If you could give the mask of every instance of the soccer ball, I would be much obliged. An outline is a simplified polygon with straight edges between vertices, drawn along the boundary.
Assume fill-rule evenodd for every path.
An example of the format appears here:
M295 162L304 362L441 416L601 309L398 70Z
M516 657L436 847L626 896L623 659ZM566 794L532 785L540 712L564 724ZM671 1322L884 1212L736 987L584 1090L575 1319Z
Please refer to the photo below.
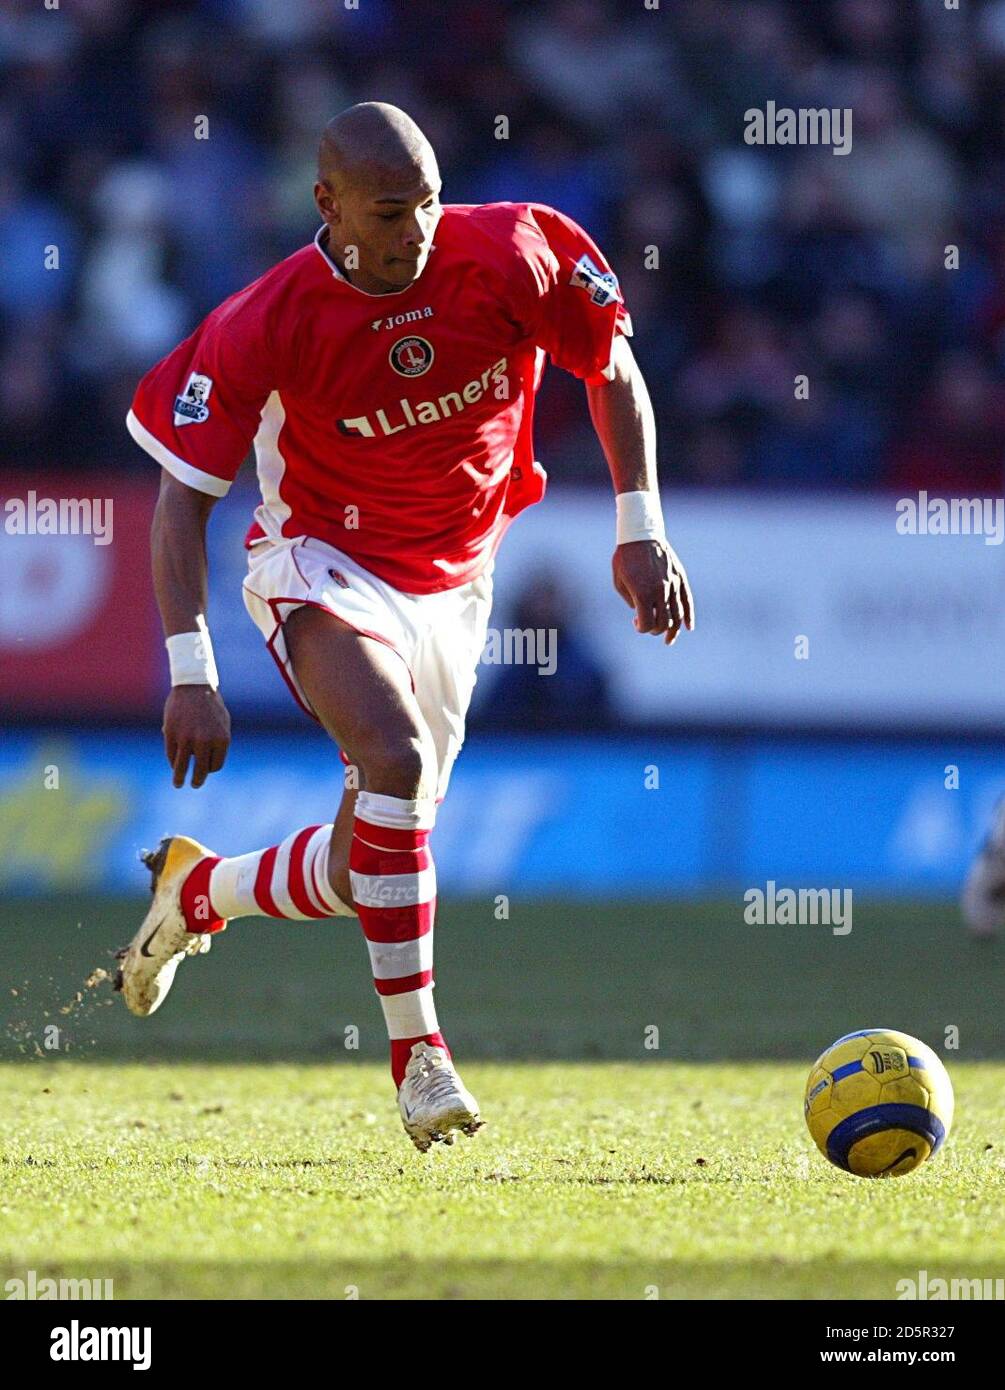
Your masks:
M924 1043L902 1032L877 1028L850 1033L838 1039L816 1061L807 1080L804 1109L807 1125L818 1148L834 1165L864 1178L901 1176L916 1169L938 1150L950 1130L954 1106L953 1086L941 1061Z

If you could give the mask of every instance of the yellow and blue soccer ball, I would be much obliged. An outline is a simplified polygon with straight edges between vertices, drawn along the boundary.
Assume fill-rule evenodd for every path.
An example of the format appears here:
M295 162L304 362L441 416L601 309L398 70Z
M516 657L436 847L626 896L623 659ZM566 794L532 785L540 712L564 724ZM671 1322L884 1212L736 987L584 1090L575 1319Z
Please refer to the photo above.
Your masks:
M819 1056L810 1073L805 1090L805 1118L811 1134L820 1151L835 1165L860 1177L899 1177L916 1169L938 1150L948 1135L953 1118L954 1098L951 1082L941 1060L921 1041L898 1031L877 1028L858 1031L842 1036Z

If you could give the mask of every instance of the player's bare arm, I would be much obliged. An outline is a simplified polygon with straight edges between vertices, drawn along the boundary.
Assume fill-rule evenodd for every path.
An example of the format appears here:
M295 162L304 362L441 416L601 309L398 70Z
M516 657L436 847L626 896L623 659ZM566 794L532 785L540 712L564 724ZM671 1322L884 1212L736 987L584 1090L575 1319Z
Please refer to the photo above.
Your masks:
M205 628L208 579L205 537L207 520L217 498L194 490L162 469L160 490L151 530L151 550L153 583L166 639L197 633ZM165 704L163 726L166 756L172 768L174 787L184 786L190 761L193 765L191 786L201 787L209 774L223 767L230 740L230 717L220 693L209 683L173 684Z
M658 504L655 418L646 384L626 338L620 335L614 339L611 359L612 379L586 386L591 416L610 469L614 489L619 498L631 496L630 504L642 513L635 524L647 529L657 524ZM617 544L612 561L614 587L635 612L635 623L639 633L664 634L667 645L673 645L682 627L694 629L694 605L685 569L664 536L627 540ZM648 497L652 517L644 517Z

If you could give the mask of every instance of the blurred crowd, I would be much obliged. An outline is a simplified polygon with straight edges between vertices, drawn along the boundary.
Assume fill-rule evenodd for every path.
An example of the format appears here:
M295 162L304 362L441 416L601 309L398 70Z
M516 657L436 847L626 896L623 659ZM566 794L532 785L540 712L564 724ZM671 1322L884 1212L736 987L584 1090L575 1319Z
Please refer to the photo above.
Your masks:
M936 0L665 0L655 9L638 0L419 0L128 0L5 0L0 35L0 460L29 467L147 467L121 424L137 378L215 304L310 238L317 224L311 194L317 135L326 118L356 99L384 99L404 106L425 129L440 157L445 201L538 200L555 204L589 229L617 270L636 325L636 346L658 411L666 476L694 484L1000 491L1005 434L1005 0L968 0L957 11ZM553 477L600 482L605 475L576 383L550 372L539 415L538 451ZM745 144L745 111L771 101L782 107L852 108L853 151ZM208 139L196 139L196 117L208 118ZM799 375L809 378L808 399L794 389Z

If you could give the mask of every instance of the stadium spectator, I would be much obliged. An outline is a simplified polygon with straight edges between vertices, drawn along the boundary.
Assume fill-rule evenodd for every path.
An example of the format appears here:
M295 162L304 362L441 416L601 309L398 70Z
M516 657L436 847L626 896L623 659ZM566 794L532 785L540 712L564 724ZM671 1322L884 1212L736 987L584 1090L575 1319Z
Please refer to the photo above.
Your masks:
M472 727L482 729L505 729L519 732L569 729L569 709L576 710L576 729L583 731L607 728L613 723L607 672L575 620L573 599L558 573L543 570L531 576L516 601L508 629L496 631L499 656L507 656L506 632L509 636L509 653L534 659L504 660L493 679L483 665L479 683L491 691L479 690L471 721ZM492 634L482 661L491 666Z
M326 115L357 99L380 97L410 108L440 150L447 200L532 199L555 203L593 232L622 276L674 480L724 484L946 486L967 472L966 488L1000 477L994 441L1005 362L1005 0L972 3L964 14L882 0L694 0L630 13L608 0L501 0L487 8L451 0L415 9L373 0L355 10L317 0L83 0L46 12L32 0L9 0L0 22L0 361L5 365L0 440L6 458L28 465L146 467L123 433L119 410L135 377L215 303L308 239L314 224L307 189L313 133ZM746 110L767 104L853 108L853 154L810 147L751 147L743 139ZM587 432L581 400L556 378L541 397L537 431L541 456L557 478L602 482L606 473ZM798 372L812 378L808 400L793 396ZM958 247L958 268L946 266L946 246Z

